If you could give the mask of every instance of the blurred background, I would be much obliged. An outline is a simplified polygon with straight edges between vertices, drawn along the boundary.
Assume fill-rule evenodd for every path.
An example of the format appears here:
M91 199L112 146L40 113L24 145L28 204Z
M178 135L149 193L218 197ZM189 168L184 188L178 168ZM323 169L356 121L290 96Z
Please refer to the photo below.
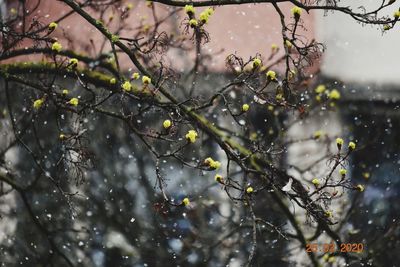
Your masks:
M97 114L83 122L74 117L66 118L84 125L89 134L85 144L95 159L74 170L84 172L84 178L72 180L70 174L60 178L70 192L76 192L71 209L64 198L44 180L39 180L27 195L37 215L55 237L54 241L67 255L71 255L76 266L240 266L246 262L251 246L251 225L246 221L244 208L233 204L209 173L185 168L178 162L160 161L160 167L168 182L167 192L178 202L188 195L194 196L190 208L165 206L158 192L152 157L123 124ZM304 37L310 40L314 38L325 44L326 52L306 70L315 79L310 91L320 84L340 90L342 96L333 113L317 110L304 120L294 123L288 131L287 139L301 139L313 134L317 130L356 141L362 148L351 156L348 170L355 182L367 185L363 195L349 193L342 202L333 205L338 209L337 216L342 222L335 226L348 243L364 243L365 251L361 260L350 266L399 266L400 258L400 171L400 115L399 111L400 91L400 37L398 24L392 31L384 32L377 26L365 26L342 14L316 12L304 13ZM278 14L268 5L243 4L216 8L216 13L207 26L211 41L203 47L208 53L206 74L201 77L197 90L205 94L222 85L231 74L226 73L225 60L228 54L236 54L246 59L256 54L269 55L273 43L282 49L281 30ZM43 241L44 237L32 224L21 200L16 193L1 189L0 204L0 266L67 266ZM254 266L310 266L304 249L289 244L274 231L266 227L259 230L261 234ZM40 175L31 162L29 153L17 146L13 146L12 127L6 115L6 100L2 91L0 107L3 111L0 120L0 160L26 180ZM71 15L59 25L63 29L54 34L62 44L80 52L86 52L102 42L97 32L77 15ZM324 153L325 144L303 143L289 144L281 161L295 178L297 168L307 168L307 164ZM39 3L39 7L30 16L46 24L68 13L70 9L59 1L24 1L28 10ZM152 14L144 1L132 1L134 8L127 22L131 28L124 29L120 35L129 35L131 31L144 31L151 24ZM194 58L193 51L170 48L162 59L182 74L187 72ZM280 113L275 122L272 115L264 110L250 118L255 122L266 120L267 124L260 123L260 130L270 133L269 137L272 141L280 126L291 119ZM61 145L55 146L49 137L38 140L46 156L42 163L52 172L65 148ZM288 231L290 226L266 196L254 209L258 212L268 214L270 221ZM55 112L36 118L36 136L58 136L57 127L52 119ZM218 158L223 154L211 140L203 138L200 150L187 149L187 155L195 157L206 154ZM182 12L177 11L168 17L161 29L179 35L182 31ZM12 8L20 8L20 1L0 1L1 15L5 19ZM343 1L354 7L362 5L373 8L377 1L353 1ZM166 16L173 8L155 4L158 17ZM59 80L67 89L78 90L79 84L66 80ZM39 60L41 55L20 56L12 61ZM133 67L127 59L122 59L121 66L128 74ZM327 167L323 161L309 177L322 173ZM15 113L24 114L23 106L31 103L28 99L16 108ZM147 116L158 123L160 115L155 111ZM306 215L300 211L295 214L299 221L306 221ZM289 14L292 4L282 4L283 11ZM13 91L10 99L17 99L22 93ZM323 266L335 266L340 264L332 260ZM27 140L27 145L36 140ZM31 45L28 41L21 46Z

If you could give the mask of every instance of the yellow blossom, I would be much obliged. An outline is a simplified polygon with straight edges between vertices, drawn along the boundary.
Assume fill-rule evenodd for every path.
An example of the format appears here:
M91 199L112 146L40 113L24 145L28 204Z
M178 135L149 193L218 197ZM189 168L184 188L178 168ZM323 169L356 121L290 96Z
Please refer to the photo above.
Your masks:
M214 160L210 157L209 157L205 159L204 162L205 164L209 165L210 162Z
M68 103L71 105L76 107L77 105L78 107L79 102L78 98L73 98L71 99L70 99Z
M313 135L314 139L319 139L323 134L324 133L320 130L317 131L313 133L315 134Z
M223 182L223 178L220 174L216 174L215 177L215 181L221 183Z
M201 22L205 24L208 23L208 22L210 15L208 12L204 11L201 13L200 14L199 18Z
M116 84L116 79L115 78L111 78L109 82L111 83L109 84Z
M136 72L135 71L132 75L132 79L137 80L140 78L140 74Z
M209 7L210 8L208 8L205 10L203 11L205 12L210 16L214 14L214 9Z
M354 150L356 148L356 144L353 142L349 142L348 146L349 150Z
M340 93L338 90L334 89L329 93L329 98L333 100L337 100L340 99L341 94Z
M273 111L274 110L274 106L272 105L268 105L267 109L269 110L267 111Z
M72 58L69 60L69 64L73 66L74 67L76 67L78 63L78 59L74 58Z
M112 35L111 38L112 43L115 43L119 41L119 36L117 35Z
M190 203L189 197L188 199L187 197L182 200L182 203L184 206L188 206Z
M189 21L189 25L193 28L193 27L197 27L198 25L198 23L196 19L192 19Z
M165 120L163 123L163 127L166 129L170 128L172 124L173 123L169 120Z
M38 99L34 101L33 106L35 109L40 109L42 106L44 102L44 100L42 99Z
M69 94L69 90L65 89L62 91L63 96L64 95L68 95Z
M320 183L319 179L315 178L312 180L312 184L314 184L316 186L320 185Z
M195 13L195 9L194 9L193 5L186 5L184 8L185 12L189 15L193 14Z
M253 63L252 61L253 65L253 69L254 68L260 67L262 62L261 63L261 59L258 58L254 58Z
M219 169L221 165L222 164L218 161L214 161L211 157L209 157L205 159L204 162L206 164L211 168L214 169Z
M128 9L126 10L131 10L133 8L133 4L132 3L128 3L126 7Z
M250 185L248 188L247 186L246 192L249 194L251 194L254 190Z
M315 97L316 101L320 102L321 101L321 97L322 96L318 95Z
M370 177L370 173L368 172L364 172L362 175L364 179L369 179Z
M296 19L298 19L301 15L302 9L296 6L291 9L291 13L293 14Z
M55 22L51 22L48 26L48 30L50 31L54 31L57 27L59 25Z
M125 81L122 85L122 88L123 90L128 92L131 91L132 87L131 83L129 81Z
M212 162L211 161L209 165L212 169L216 169L215 170L220 168L221 164L219 161L213 161Z
M59 52L62 50L62 45L58 42L54 42L52 45L51 49L54 51Z
M288 49L291 49L293 45L291 42L292 41L286 40L285 39L285 44Z
M148 84L152 83L151 82L151 78L147 76L144 75L142 78L142 83L147 85Z
M395 19L399 19L400 17L400 10L396 10L398 11L395 11L393 15Z
M336 143L339 149L341 149L342 146L344 142L345 141L341 138L336 138Z
M242 106L242 110L243 112L247 112L248 111L250 106L247 104L243 104Z
M62 132L59 136L60 141L61 140L65 140L66 138L65 134L62 134Z
M326 86L322 84L321 84L317 86L315 90L316 93L319 94L323 93L326 89Z
M366 188L362 185L360 184L359 183L356 187L357 190L361 192L363 192L365 189Z
M271 70L269 70L266 74L266 75L268 79L269 80L271 81L276 79L276 72Z
M345 176L347 172L347 170L345 169L340 169L339 171L340 175Z
M190 143L194 143L195 142L198 135L196 131L194 130L189 130L187 134L186 133L185 137Z
M331 211L326 211L325 214L325 216L329 218L333 216L331 215L333 215Z
M279 49L278 45L273 43L271 46L271 50L274 52L278 50Z
M390 28L390 25L386 24L383 26L383 30L388 31L386 30L390 30L391 26Z

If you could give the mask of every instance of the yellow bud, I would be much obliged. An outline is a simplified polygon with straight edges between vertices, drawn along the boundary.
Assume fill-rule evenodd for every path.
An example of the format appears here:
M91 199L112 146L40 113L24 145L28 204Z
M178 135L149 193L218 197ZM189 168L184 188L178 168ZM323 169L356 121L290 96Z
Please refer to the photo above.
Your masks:
M353 142L349 142L348 148L350 149L348 150L354 150L356 148L356 144Z
M312 180L312 184L314 184L316 186L320 185L320 183L319 179L315 178Z
M142 78L142 83L146 85L151 83L151 78L149 78L149 77L144 75Z
M33 105L34 109L40 109L42 106L44 102L44 100L42 99L38 99L34 101Z
M220 174L216 174L215 177L215 181L219 183L222 183L223 182L223 178Z
M170 120L165 120L163 123L163 127L166 129L170 128L172 124Z
M137 80L140 78L140 74L136 72L132 74L132 79Z
M129 81L125 81L122 85L122 89L127 92L131 91L132 87L131 83Z
M250 186L248 188L247 186L246 193L250 194L253 193L254 189Z
M78 63L78 59L74 58L72 58L69 60L69 64L73 66L74 67L76 67Z
M188 206L190 203L189 197L188 199L187 197L182 200L182 203L184 206Z
M128 9L126 10L131 10L133 8L133 4L132 3L128 3L126 7Z
M335 89L333 89L329 94L329 98L333 100L337 100L340 99L341 95L339 91Z
M59 25L55 22L51 22L48 27L49 32L50 31L54 31L57 27Z
M266 75L268 79L269 80L271 81L276 79L276 72L271 70L269 70L266 74Z
M296 6L292 8L291 11L291 12L294 16L296 20L300 18L302 10L298 7Z
M316 139L319 139L323 134L324 133L320 130L319 130L315 132L313 136L315 140Z
M60 52L62 49L62 45L58 42L54 42L52 45L51 49L56 52Z
M189 130L187 134L185 136L187 140L191 143L194 143L195 142L198 135L196 131L194 130Z
M287 40L286 39L285 44L288 49L291 49L293 45L289 40Z
M216 170L220 168L221 164L219 161L213 161L209 163L209 165L211 168Z
M255 58L252 63L253 64L253 68L255 68L260 67L262 63L261 60L262 59L256 58Z
M250 106L247 104L243 104L242 106L242 110L243 112L247 112L248 111Z
M341 138L336 138L336 143L339 149L341 149L342 146L344 142L345 141Z
M316 93L319 94L323 93L326 89L326 86L322 84L321 84L317 86L315 90Z
M361 192L363 192L365 189L363 185L359 184L356 186L356 189Z
M204 12L200 13L200 17L199 18L200 21L205 24L208 23L209 18L210 16L208 12L202 11Z
M193 15L195 12L195 10L193 6L191 5L186 5L184 8L185 12L189 15Z
M192 19L189 21L189 25L193 28L198 26L198 23L196 19Z
M79 102L78 98L73 98L71 99L70 99L68 103L71 105L76 107L77 105L78 107Z

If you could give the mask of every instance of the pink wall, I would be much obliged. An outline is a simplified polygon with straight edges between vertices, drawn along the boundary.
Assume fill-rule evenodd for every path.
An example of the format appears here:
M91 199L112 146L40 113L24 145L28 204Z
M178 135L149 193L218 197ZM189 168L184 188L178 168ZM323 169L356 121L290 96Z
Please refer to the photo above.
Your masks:
M225 59L228 54L235 53L245 59L260 52L265 60L270 54L271 43L275 43L282 47L280 19L271 4L248 4L231 6L217 7L206 28L212 41L203 47L204 51L212 55L209 67L215 71L225 71ZM101 42L100 35L92 26L77 15L72 15L62 22L52 36L59 38L64 47L72 48L86 53L90 47L90 38L94 41L97 48ZM72 9L58 1L42 1L40 8L32 15L40 18L43 23L48 23L58 18ZM152 16L149 8L145 6L144 0L138 1L125 1L124 5L130 2L135 4L127 23L133 28L138 26L140 22L152 24ZM173 50L168 53L167 61L177 68L184 68L192 63L193 54L189 55L185 53L179 54ZM169 26L165 25L162 29L170 33L172 31L179 35L183 30L181 22L185 15L181 10L180 18L172 17L167 20ZM314 37L313 16L303 12L302 17L305 25L308 29L305 34L309 40ZM155 3L158 17L162 19L171 8L161 4ZM289 20L291 4L280 4ZM126 68L132 67L131 62L122 59L122 65ZM131 36L131 31L127 30L121 36ZM65 33L73 42L69 43L64 37ZM205 8L198 8L198 14ZM115 25L110 27L111 31L115 30ZM34 5L36 1L27 2Z

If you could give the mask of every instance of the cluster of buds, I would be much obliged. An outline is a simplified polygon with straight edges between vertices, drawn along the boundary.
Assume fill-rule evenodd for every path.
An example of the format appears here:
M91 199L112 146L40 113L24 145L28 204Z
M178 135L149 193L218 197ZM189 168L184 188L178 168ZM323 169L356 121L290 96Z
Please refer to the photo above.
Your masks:
M216 161L214 160L210 157L209 157L205 159L204 162L205 165L210 167L211 169L216 170L220 168L221 164L219 161Z
M184 8L186 14L188 15L189 19L189 23L188 23L190 27L195 28L199 26L201 26L208 23L210 16L214 13L214 9L210 8L208 8L201 12L199 16L199 18L197 21L195 14L196 12L194 7L192 6L194 5L186 5Z
M341 138L336 138L336 144L338 148L339 152L341 150L344 143L344 140ZM356 146L356 143L355 143L351 141L350 143L349 141L348 148L349 152L355 150Z

